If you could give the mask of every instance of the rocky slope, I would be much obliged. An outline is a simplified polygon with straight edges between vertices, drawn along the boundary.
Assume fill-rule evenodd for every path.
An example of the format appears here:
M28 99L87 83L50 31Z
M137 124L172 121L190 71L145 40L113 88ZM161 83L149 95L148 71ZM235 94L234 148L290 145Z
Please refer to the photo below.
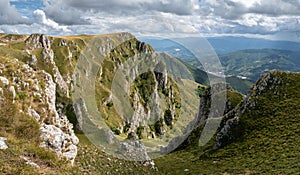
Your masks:
M58 155L67 159L73 164L77 153L79 139L74 135L74 130L80 133L84 131L84 117L89 114L85 105L90 101L83 98L77 99L76 93L82 93L88 91L84 86L88 82L95 80L92 84L95 88L95 97L98 111L105 123L114 132L109 135L119 135L124 138L153 139L165 134L176 122L180 113L181 101L179 94L179 90L173 79L169 77L166 65L159 61L160 56L170 60L170 55L156 55L151 46L139 41L129 33L118 33L109 35L89 36L85 35L62 37L52 37L41 34L21 35L1 34L0 39L0 81L0 104L4 106L15 105L14 110L29 120L34 119L40 132L33 132L39 135L39 146L53 150ZM131 119L118 110L118 104L124 104L116 99L112 81L120 68L129 79L124 82L124 93L129 96L129 101L126 101L125 106L134 110L130 113ZM129 69L122 69L129 65L128 60L143 62L147 61L146 65L138 65ZM125 150L131 152L136 148L129 145L124 146ZM93 66L97 66L95 75L91 75ZM154 104L165 108L156 107L153 111ZM80 82L81 77L87 77ZM96 63L95 58L101 61Z
M227 173L234 174L256 173L263 174L297 174L299 171L299 150L298 146L300 142L298 125L300 117L299 114L299 87L300 73L291 73L276 71L271 71L260 78L245 99L234 108L233 108L225 115L217 132L207 145L199 147L198 141L202 131L203 125L194 130L181 149L156 161L158 168L165 166L176 174L180 174L185 171L190 173L219 174Z
M0 78L1 92L0 97L2 105L9 103L16 104L20 113L26 113L32 117L40 124L41 140L41 147L47 147L57 152L60 156L65 157L73 163L77 153L77 149L78 139L75 135L73 129L73 125L70 123L65 115L59 115L56 109L56 85L53 81L52 76L44 71L35 71L28 65L21 62L17 59L12 60L6 60L1 63L1 74Z

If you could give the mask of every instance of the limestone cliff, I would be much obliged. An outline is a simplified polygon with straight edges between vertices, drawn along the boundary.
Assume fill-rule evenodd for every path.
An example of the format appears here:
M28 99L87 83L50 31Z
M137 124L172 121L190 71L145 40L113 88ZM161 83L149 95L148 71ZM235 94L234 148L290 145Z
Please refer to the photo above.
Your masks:
M34 71L29 65L22 62L17 59L12 60L6 59L8 60L1 60L0 69L0 87L1 91L0 95L1 103L6 103L7 101L11 101L17 105L20 113L25 113L33 117L40 125L41 143L41 147L47 147L57 152L60 156L65 157L73 163L77 153L77 149L78 139L75 135L73 129L73 125L70 123L65 115L59 115L56 109L56 85L53 80L51 75L42 70L40 71Z

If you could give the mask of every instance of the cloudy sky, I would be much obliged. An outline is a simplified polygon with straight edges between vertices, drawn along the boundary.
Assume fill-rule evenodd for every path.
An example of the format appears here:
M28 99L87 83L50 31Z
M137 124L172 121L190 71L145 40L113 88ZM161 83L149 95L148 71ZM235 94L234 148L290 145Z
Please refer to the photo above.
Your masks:
M229 35L255 37L280 40L287 40L300 41L300 0L0 0L0 32L11 33L45 33L49 35L94 34L127 31L139 36L150 35L165 37L174 36L218 36Z

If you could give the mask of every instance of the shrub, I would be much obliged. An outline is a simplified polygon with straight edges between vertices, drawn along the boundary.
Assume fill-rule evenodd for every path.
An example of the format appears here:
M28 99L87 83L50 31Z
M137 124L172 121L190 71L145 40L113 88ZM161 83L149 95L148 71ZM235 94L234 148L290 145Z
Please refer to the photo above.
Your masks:
M111 101L109 102L108 102L106 106L110 107L109 108L113 106L113 102Z
M113 128L111 129L116 135L120 135L121 134L120 130L116 129L118 128Z
M43 90L47 87L46 86L44 82L39 82L39 84Z
M18 98L21 100L25 100L27 96L28 95L24 92L20 92L19 94L18 92Z
M138 137L140 138L138 139L142 139L143 136L142 135L144 128L143 126L139 126L137 129L137 133L136 131Z

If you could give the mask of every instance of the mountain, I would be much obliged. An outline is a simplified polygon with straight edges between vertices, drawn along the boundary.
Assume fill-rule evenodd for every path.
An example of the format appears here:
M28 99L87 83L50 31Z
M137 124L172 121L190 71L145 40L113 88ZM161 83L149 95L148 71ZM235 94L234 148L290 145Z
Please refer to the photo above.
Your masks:
M263 49L253 49L249 50L243 50L221 55L219 57L227 75L232 75L246 77L249 79L254 80L258 79L261 75L271 70L276 69L287 71L296 72L300 71L300 52L296 52L285 50Z
M254 49L267 49L284 50L299 51L300 47L300 43L298 42L284 41L270 40L254 38L240 37L208 37L207 39L208 41L212 46L215 50L217 54L224 54L237 51L239 50Z
M0 158L0 174L177 174L218 174L231 173L236 174L255 173L296 174L299 167L299 126L299 73L272 71L262 76L251 89L246 97L223 82L209 86L207 75L217 82L220 77L205 72L182 61L170 54L155 52L151 45L140 41L128 32L102 35L84 35L53 37L41 34L23 35L0 34ZM213 137L206 145L199 147L199 136L204 132L202 128L208 128L208 132L214 133L213 127L204 127L220 123ZM247 81L234 77L229 77L232 85L243 89L248 86ZM224 110L212 110L218 105L212 103L221 100L226 97Z
M205 115L199 116L199 121L203 121L192 133L184 143L177 151L156 160L159 169L164 170L162 173L172 172L172 174L256 174L297 174L299 171L299 146L300 141L298 124L300 120L299 101L300 74L276 71L272 71L264 75L258 80L245 99L223 117L221 124L217 132L207 145L199 147L199 138L204 125L214 119L207 119Z
M247 79L251 81L243 84L250 84L259 78L263 74L271 70L276 69L295 72L299 71L300 55L299 48L300 50L300 44L296 42L278 41L274 41L259 39L253 39L242 37L217 37L213 38L207 38L208 42L218 55L220 61L225 70L225 75L228 76L227 82L232 83L234 78L234 80L243 79ZM155 50L162 52L167 52L196 67L203 70L203 65L206 65L207 72L216 72L215 63L214 64L215 59L211 59L211 56L207 55L202 55L201 64L193 53L189 49L177 42L177 39L174 40L170 39L142 39L152 45ZM248 89L236 87L234 84L230 84L236 89L239 89L240 92L245 93ZM189 41L196 40L195 38L184 38L184 40ZM203 39L199 39L200 44Z
M165 52L174 56L178 58L184 62L187 63L186 65L191 72L193 73L195 81L201 84L209 84L209 82L205 82L204 77L205 77L209 76L205 74L210 74L210 77L218 77L213 75L212 75L206 71L213 72L214 72L214 63L211 63L210 58L209 56L205 56L206 60L201 63L198 60L194 54L183 45L180 44L170 39L147 39L143 38L142 40L148 43L158 52ZM244 79L242 79L239 75L241 74L231 74L230 76L226 77L226 81L235 89L244 94L246 94L253 84L253 82L257 79L254 79L251 81ZM212 70L203 71L203 67L202 64L210 65L206 68L212 68ZM220 59L220 60L223 65L222 59Z
M97 149L83 133L86 122L90 123L84 119L76 117L75 110L79 114L81 105L85 105L84 99L75 99L75 94L82 91L77 91L90 80L85 79L81 85L78 79L90 73L85 66L97 65L93 58L103 58L104 63L101 70L96 72L97 78L95 96L106 124L110 127L109 134L120 134L128 131L116 129L127 124L116 114L109 90L112 82L114 70L125 60L129 57L146 54L153 52L151 46L136 40L130 33L118 33L114 34L96 36L84 35L60 37L52 37L41 34L24 35L0 34L0 124L1 147L0 154L0 174L83 174L96 174L100 172L105 173L111 171L128 174L142 173L147 174L152 174L154 166L150 159L145 166L138 162L130 162L115 158ZM131 92L138 100L132 98L131 102L143 109L148 104L144 101L149 96L139 91L143 89L165 91L172 93L172 98L166 98L169 105L175 108L176 88L169 80L163 81L165 76L151 72L142 76L132 84ZM167 126L163 124L156 127L157 131ZM137 126L132 124L132 132L137 132ZM143 76L146 76L145 81L153 82L149 84L143 84ZM176 112L172 113L168 116L171 122ZM158 80L162 82L161 86L153 86ZM80 66L76 66L79 60L84 61ZM75 78L73 75L77 71ZM168 89L172 85L172 90Z
M229 53L241 50L258 49L265 49L284 50L288 50L296 52L300 50L300 42L281 41L252 38L242 37L208 37L206 38L183 38L186 40L199 40L199 43L202 43L202 40L207 40L207 41L218 55L226 54ZM141 40L146 42L150 44L156 50L162 52L166 52L178 57L184 60L192 60L195 58L191 52L181 44L176 41L179 39L171 39L149 38L140 38Z

